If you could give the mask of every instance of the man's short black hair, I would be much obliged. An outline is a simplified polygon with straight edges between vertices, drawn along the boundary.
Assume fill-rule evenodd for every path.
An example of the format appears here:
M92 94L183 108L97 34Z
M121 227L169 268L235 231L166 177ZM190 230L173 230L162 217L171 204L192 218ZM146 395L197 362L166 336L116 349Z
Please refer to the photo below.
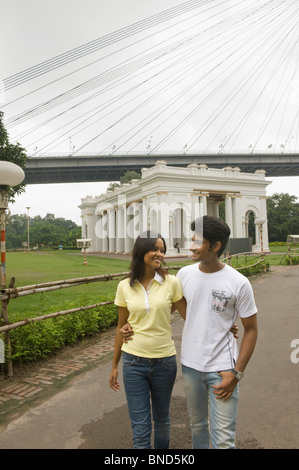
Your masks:
M217 253L219 258L223 252L227 244L230 234L230 229L228 225L222 220L218 218L211 216L207 215L197 219L191 223L191 230L204 238L210 242L211 248L217 241L221 241L221 248ZM200 233L197 232L200 230Z

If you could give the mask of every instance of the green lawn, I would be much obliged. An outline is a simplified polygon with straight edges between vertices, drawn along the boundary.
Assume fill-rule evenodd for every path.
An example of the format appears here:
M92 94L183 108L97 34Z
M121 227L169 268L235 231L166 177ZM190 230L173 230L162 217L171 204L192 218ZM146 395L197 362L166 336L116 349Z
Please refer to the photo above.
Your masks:
M119 273L129 271L130 260L126 260L93 256L87 256L87 265L83 265L83 253L74 252L50 251L48 252L9 252L6 256L7 286L11 278L15 276L15 286L18 287L58 280L71 279L111 273ZM113 300L120 277L110 281L104 281L67 288L56 291L30 295L10 300L8 307L10 321L16 321L23 318L29 318L70 308L70 302L76 306L87 305L107 300Z
M67 344L71 344L85 337L107 329L117 323L117 308L112 304L71 314L32 323L10 331L10 336L12 347L12 359L14 363L28 362L44 357ZM58 280L74 279L112 273L123 273L129 271L130 260L107 258L93 256L87 256L87 265L83 265L83 254L76 252L65 252L53 251L51 252L9 252L6 259L7 271L7 286L11 278L15 276L15 286L19 287L38 284ZM10 299L8 306L8 315L11 323L27 318L33 318L51 313L114 300L117 284L124 276L120 276L114 280L96 282L79 286L66 288L55 291L34 294ZM4 335L0 333L0 339L4 339Z
M78 252L46 251L44 252L10 252L6 254L7 286L12 276L16 278L15 287L41 283L49 281L69 279L112 273L124 272L129 271L130 260L87 256L87 265L83 265L83 254ZM120 278L110 281L103 281L90 284L62 289L57 291L31 295L11 300L8 307L10 321L16 321L22 318L32 317L69 308L70 302L74 305L87 305L113 299ZM266 255L266 261L273 265L279 264L286 247L272 247L270 255ZM168 265L180 265L189 264L191 261L171 261ZM247 257L246 264L251 264L250 257ZM238 260L244 262L244 256Z
M16 278L15 285L17 287L59 280L70 279L112 273L125 272L129 270L129 261L124 260L103 258L92 256L87 257L88 265L83 265L83 255L80 253L54 252L6 253L7 286L12 276ZM40 315L70 308L70 302L78 306L101 302L103 300L113 300L118 280L112 280L72 287L50 292L25 296L11 300L8 307L10 322L22 318L34 317Z
M117 259L103 258L89 255L87 258L88 265L83 265L83 255L79 252L47 251L43 252L21 252L23 253L10 252L6 254L7 278L8 280L11 276L15 276L18 285L25 285L55 280L75 278L128 270L129 265L129 261Z
M283 257L287 250L287 246L271 246L270 249L270 253L265 254L265 261L271 265L269 266L275 266L279 265ZM247 256L239 256L238 258L239 260L247 265L253 263L255 259L256 261L261 258L260 257L259 255L251 255ZM281 264L286 264L285 257Z
M117 308L113 305L106 305L81 312L37 322L31 323L23 327L11 330L10 335L12 347L12 357L14 362L27 362L44 357L67 344L72 343L87 336L106 329L117 323ZM105 258L94 256L87 256L87 265L83 265L83 255L77 252L55 251L45 252L11 252L7 253L6 265L7 271L7 286L11 278L15 276L15 286L18 287L58 280L72 279L112 273L123 273L129 271L130 261L114 258ZM121 277L111 281L104 281L42 293L10 299L8 306L8 315L11 323L27 318L32 318L42 315L89 305L109 300L114 300L117 285ZM271 264L279 264L282 254L266 256L267 263L271 260ZM190 264L190 260L180 261L167 262L171 265L181 265ZM246 265L252 263L251 259L248 259ZM285 251L283 246L280 254ZM173 269L172 274L178 271Z

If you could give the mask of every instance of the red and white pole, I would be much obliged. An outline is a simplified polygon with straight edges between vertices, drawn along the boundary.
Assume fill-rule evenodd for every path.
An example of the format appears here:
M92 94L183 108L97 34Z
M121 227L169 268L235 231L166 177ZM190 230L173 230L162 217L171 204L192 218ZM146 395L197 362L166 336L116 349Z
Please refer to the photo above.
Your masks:
M6 285L6 257L5 238L5 231L4 229L2 230L1 228L1 287L5 287Z
M1 191L0 211L0 215L1 237L1 287L5 288L6 286L6 210L8 203L8 195L3 191L2 193Z

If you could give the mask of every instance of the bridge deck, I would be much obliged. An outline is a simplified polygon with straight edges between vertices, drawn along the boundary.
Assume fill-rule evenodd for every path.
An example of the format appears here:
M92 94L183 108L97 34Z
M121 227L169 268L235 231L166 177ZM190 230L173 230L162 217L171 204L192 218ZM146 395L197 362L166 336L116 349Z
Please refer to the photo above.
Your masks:
M267 177L286 176L299 176L299 154L292 153L276 154L238 154L172 155L136 155L76 156L28 157L25 172L25 184L32 184L94 182L101 182L118 181L121 175L128 170L140 171L144 167L152 167L157 160L166 160L169 166L186 166L192 163L206 163L209 167L222 168L227 166L238 167L244 172L254 172L259 169L265 169Z

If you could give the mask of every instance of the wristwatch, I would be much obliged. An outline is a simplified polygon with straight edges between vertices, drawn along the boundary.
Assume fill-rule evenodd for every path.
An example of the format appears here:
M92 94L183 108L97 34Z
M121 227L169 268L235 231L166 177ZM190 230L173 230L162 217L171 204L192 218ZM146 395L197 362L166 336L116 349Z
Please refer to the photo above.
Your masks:
M244 374L240 372L236 371L236 369L232 369L232 371L239 382L241 380Z

